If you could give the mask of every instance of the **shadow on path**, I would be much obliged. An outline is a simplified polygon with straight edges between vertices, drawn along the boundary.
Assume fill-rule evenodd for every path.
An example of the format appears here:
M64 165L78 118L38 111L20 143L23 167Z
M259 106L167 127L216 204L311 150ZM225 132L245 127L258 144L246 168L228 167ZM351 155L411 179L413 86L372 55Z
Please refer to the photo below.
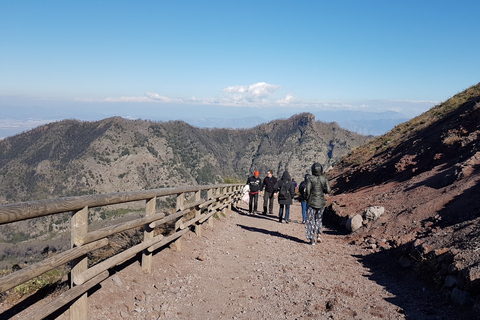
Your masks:
M431 284L424 281L414 274L409 269L401 268L387 251L381 251L372 253L368 255L352 255L359 261L372 273L364 276L382 286L394 296L384 299L402 309L398 312L405 314L405 319L454 319L458 320L479 319L478 315L474 315L471 310L461 310L451 305L447 298Z
M288 235L283 234L277 231L274 231L260 228L247 226L238 224L236 225L248 231L262 233L264 234L278 237L293 241L299 243L304 244L308 243L307 242L296 237L295 237Z

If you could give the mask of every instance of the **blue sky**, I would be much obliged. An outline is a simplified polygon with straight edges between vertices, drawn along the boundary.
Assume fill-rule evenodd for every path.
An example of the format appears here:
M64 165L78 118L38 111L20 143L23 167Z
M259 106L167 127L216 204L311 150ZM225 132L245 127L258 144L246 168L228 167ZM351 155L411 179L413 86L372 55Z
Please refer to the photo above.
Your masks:
M363 123L362 114L388 114L391 119L408 119L480 81L480 21L475 17L480 10L480 1L295 1L117 1L0 1L0 127L20 125L21 129L47 121L69 118L95 120L110 116L119 116L160 120L185 119L201 126L200 118L232 119L251 118L251 122L287 117L298 112L313 112L319 120L342 122L346 119Z

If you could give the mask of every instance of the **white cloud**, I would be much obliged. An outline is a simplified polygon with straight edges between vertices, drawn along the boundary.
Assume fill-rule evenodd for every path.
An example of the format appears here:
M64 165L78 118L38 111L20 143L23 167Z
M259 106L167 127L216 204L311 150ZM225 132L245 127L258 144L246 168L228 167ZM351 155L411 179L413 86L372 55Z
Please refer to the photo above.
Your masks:
M96 101L98 102L152 102L152 99L149 98L145 96L141 97L137 97L133 96L134 97L111 97L99 100Z
M171 102L180 103L184 101L181 99L174 99L164 96L162 96L156 93L150 93L148 92L144 94L146 97L152 100L154 100L162 102Z
M223 89L220 96L207 98L200 98L193 96L185 99L173 98L152 92L147 92L142 96L135 96L113 97L98 100L86 99L82 101L97 102L116 102L173 104L183 104L213 106L238 107L267 108L294 108L303 109L307 111L322 110L350 110L355 111L378 112L392 111L410 116L415 115L427 110L438 102L436 101L406 100L396 100L384 101L380 100L358 101L349 101L351 102L340 101L304 100L296 97L291 93L283 93L283 99L281 96L280 85L275 85L264 82L258 82L250 85L230 86Z
M283 99L277 100L277 103L281 105L289 105L296 102L297 101L292 94L287 94Z
M269 84L265 82L259 82L254 84L246 86L229 86L221 91L229 95L231 95L233 99L238 100L247 100L251 101L256 100L261 100L267 97L272 94L280 88L280 86L276 85Z

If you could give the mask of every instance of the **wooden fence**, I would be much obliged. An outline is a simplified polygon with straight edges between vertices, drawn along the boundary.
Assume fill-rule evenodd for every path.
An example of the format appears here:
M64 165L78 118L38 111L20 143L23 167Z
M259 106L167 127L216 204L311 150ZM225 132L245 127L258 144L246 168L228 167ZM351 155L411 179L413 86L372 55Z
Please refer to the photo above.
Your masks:
M201 235L201 224L207 221L211 224L213 215L234 204L240 197L242 185L236 184L221 184L223 185L194 186L83 196L34 201L0 206L0 224L7 224L19 221L72 211L71 222L71 249L45 259L39 262L0 278L0 293L4 292L58 267L70 263L70 289L47 303L36 303L21 312L21 319L42 319L62 308L69 307L71 320L87 320L87 294L89 290L109 277L109 270L142 252L141 268L146 273L152 273L152 253L173 242L177 249L181 248L180 238L193 226L197 235ZM93 208L145 200L145 213L142 218L92 231L88 231L88 220L89 208ZM94 265L89 268L87 254L108 244L107 236L143 226L144 232L143 241ZM176 195L176 212L169 214L157 210L157 198ZM175 231L167 236L154 234L154 227L175 222ZM186 203L185 194L190 194L192 202ZM202 190L206 194L206 198L201 197Z

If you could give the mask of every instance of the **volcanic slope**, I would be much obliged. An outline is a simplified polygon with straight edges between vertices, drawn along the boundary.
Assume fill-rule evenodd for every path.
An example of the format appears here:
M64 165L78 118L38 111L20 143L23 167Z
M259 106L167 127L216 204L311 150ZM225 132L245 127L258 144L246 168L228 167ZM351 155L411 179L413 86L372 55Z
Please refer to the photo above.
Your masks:
M372 257L391 255L405 268L415 270L419 276L432 282L449 295L454 303L464 306L479 305L480 281L480 173L480 83L454 96L450 99L408 122L399 125L385 135L376 138L349 153L329 173L335 195L329 200L332 217L342 224L350 217L360 214L369 206L384 206L385 212L377 221L364 220L363 227L350 235L352 242L372 249Z

